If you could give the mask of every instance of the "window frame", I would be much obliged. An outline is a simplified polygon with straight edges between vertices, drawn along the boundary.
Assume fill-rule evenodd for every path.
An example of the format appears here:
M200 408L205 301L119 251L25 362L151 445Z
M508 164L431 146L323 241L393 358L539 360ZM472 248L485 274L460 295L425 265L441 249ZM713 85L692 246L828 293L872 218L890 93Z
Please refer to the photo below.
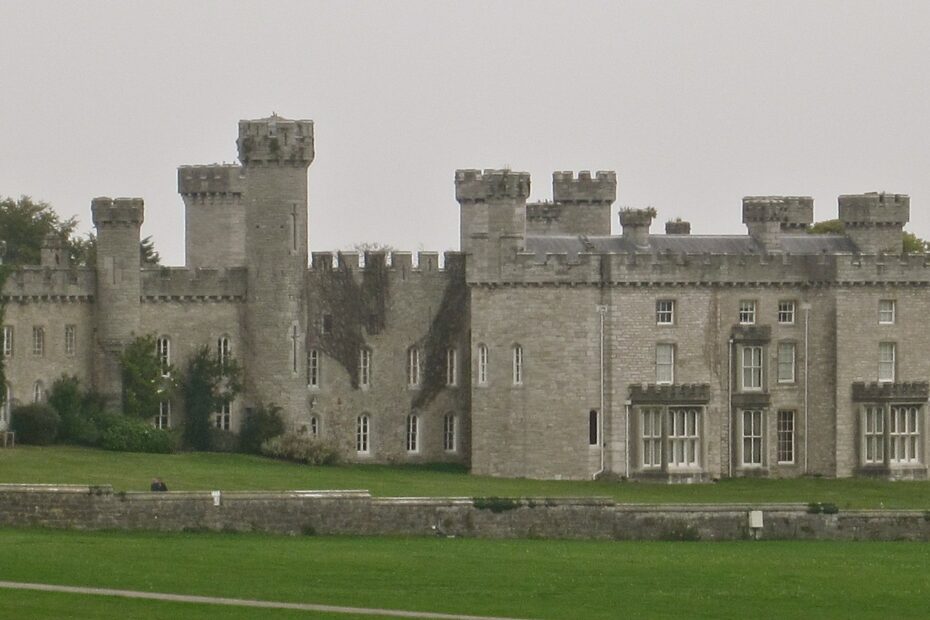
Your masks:
M783 385L796 384L797 380L797 342L790 341L780 341L777 343L776 358L776 383ZM790 349L790 360L783 360L783 352ZM783 370L790 369L790 376L783 376Z
M163 400L159 402L159 410L155 417L153 424L154 428L163 430L167 430L171 428L171 410L172 408L170 400Z
M675 325L675 299L656 299L656 325L660 325L664 326ZM667 304L667 308L662 306Z
M868 404L862 407L861 416L861 429L862 449L860 461L864 466L879 466L884 465L886 452L885 445L885 409L884 405Z
M792 409L779 409L777 412L776 429L776 463L782 465L793 465L796 461L796 422L797 418L796 411Z
M516 342L512 347L512 386L520 386L524 385L525 376L524 355L524 350L522 345Z
M763 391L765 381L764 368L764 349L763 345L743 344L740 350L740 387L742 392L759 392ZM753 380L747 384L747 372L749 372L749 377L754 380L758 374L758 386ZM750 364L747 365L746 355L748 350L750 353ZM758 364L755 364L754 354L758 352Z
M419 415L412 413L406 417L406 452L409 454L415 454L420 452L420 434Z
M371 420L369 414L364 413L357 416L356 429L356 455L369 455L371 452L370 448L371 430Z
M46 393L44 383L39 379L34 382L33 387L33 403L39 404L46 401Z
M446 350L446 387L456 387L458 384L457 374L458 376L457 349L454 347L448 347Z
M588 417L588 445L592 448L596 448L600 446L601 442L601 436L600 413L598 409L590 409Z
M458 439L457 434L458 421L456 415L448 412L443 419L443 450L448 453L454 453L458 451L457 444Z
M372 378L371 364L372 358L372 351L369 347L363 346L359 348L358 384L360 389L367 389L371 388Z
M66 356L74 356L76 353L76 324L66 324L64 327L64 352Z
M489 386L489 349L487 345L483 343L479 343L477 347L477 353L476 357L477 363L477 371L476 384L479 386Z
M655 348L655 377L657 385L670 385L675 383L676 343L658 342ZM668 360L660 360L660 351L666 351L670 354ZM659 369L667 369L667 376L661 373Z
M894 383L896 380L896 367L897 359L896 342L887 341L879 342L878 369L878 383ZM886 352L890 352L890 360L885 357Z
M921 407L913 404L893 404L888 407L888 462L890 466L897 467L916 465L922 463L921 446Z
M308 373L307 380L307 385L312 389L319 389L320 387L321 372L320 355L319 349L312 347L307 350L307 369Z
M416 345L412 345L407 349L406 362L407 387L415 389L420 387L422 378L421 375L420 350Z
M40 357L44 357L45 353L45 330L44 326L35 325L37 326L33 326L33 345L32 350L33 356Z
M894 325L896 322L896 299L880 299L878 303L878 325Z
M660 470L663 466L664 455L663 436L663 420L664 408L657 406L640 407L639 421L640 425L639 433L640 437L640 462L642 470L651 471Z
M215 428L222 430L231 430L231 410L232 410L230 401L222 401L219 411L215 412L214 424Z
M156 337L156 354L159 364L159 372L162 377L169 377L171 373L171 342L169 337L165 335Z
M315 415L311 415L309 419L308 428L309 435L314 438L318 438L320 434L320 421L319 416Z
M675 405L666 407L667 413L665 417L668 422L665 435L667 447L666 461L668 470L692 470L701 468L701 408L694 406L683 406Z
M740 409L740 463L742 468L761 468L765 466L765 419L764 410L760 408L753 409ZM748 430L746 425L747 415L751 418ZM747 456L747 442L748 440L750 449Z
M15 331L13 325L3 325L3 357L8 359L13 357L14 353L14 345Z
M738 308L738 321L740 325L752 325L756 324L757 309L757 304L756 300L740 300Z
M796 322L796 318L797 304L795 300L782 300L778 301L776 317L778 325L794 325Z
M217 342L217 360L223 369L227 368L231 360L231 342L229 336L224 334L218 337Z

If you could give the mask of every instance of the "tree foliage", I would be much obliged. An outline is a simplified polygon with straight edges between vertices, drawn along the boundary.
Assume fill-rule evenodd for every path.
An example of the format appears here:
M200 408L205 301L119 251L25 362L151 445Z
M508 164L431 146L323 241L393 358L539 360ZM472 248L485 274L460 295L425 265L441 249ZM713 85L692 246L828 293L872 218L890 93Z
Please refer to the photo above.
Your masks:
M184 432L185 441L189 447L199 450L209 450L211 446L211 416L221 409L223 405L232 401L242 390L241 369L238 363L232 358L220 359L219 355L214 355L208 346L204 345L196 350L188 361L181 383L185 411Z
M65 243L71 259L79 258L72 236L78 221L73 217L63 221L48 203L33 200L27 196L23 196L16 200L9 198L0 198L0 239L7 245L3 262L16 265L39 264L41 255L41 250L45 237L50 234L58 235Z
M123 411L128 415L143 419L149 419L158 415L160 402L170 398L175 389L174 372L173 366L163 369L157 354L155 337L151 334L135 338L124 350L120 359L122 375L123 403Z

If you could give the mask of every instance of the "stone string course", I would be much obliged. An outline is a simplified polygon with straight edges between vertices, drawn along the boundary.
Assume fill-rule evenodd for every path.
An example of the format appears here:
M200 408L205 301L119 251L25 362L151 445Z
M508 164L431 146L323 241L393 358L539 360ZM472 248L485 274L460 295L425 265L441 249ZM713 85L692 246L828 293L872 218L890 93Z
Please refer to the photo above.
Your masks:
M0 527L39 527L82 530L256 532L293 535L448 536L502 539L522 538L624 540L741 540L756 537L749 526L749 512L756 509L763 513L763 526L757 538L788 540L930 540L930 512L914 510L842 510L834 514L812 514L804 504L714 504L668 505L618 504L606 498L522 498L518 499L428 498L376 498L362 491L220 492L218 502L213 492L114 492L110 486L0 485Z

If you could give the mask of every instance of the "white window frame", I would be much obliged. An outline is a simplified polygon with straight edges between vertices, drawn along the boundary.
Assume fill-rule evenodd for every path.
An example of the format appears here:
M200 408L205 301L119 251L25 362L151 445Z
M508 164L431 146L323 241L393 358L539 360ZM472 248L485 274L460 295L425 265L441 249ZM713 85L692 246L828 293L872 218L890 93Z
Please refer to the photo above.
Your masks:
M450 387L455 387L457 384L457 349L451 347L446 349L446 385Z
M660 407L641 407L640 412L641 464L643 469L654 470L661 468L663 459L662 430L662 421L664 410Z
M675 325L675 300L671 299L660 299L656 301L656 325Z
M224 369L228 366L231 359L231 351L230 340L228 336L222 334L217 341L217 360Z
M6 358L12 358L14 353L14 336L15 334L13 325L3 325L3 356Z
M45 402L45 391L43 382L40 380L35 380L33 387L33 403L40 403Z
M896 375L896 342L879 342L879 349L878 378L878 383L894 383Z
M487 344L480 343L477 348L477 385L482 386L487 386L489 383L489 350Z
M372 354L371 349L362 346L359 350L359 370L358 379L359 387L363 389L369 388L371 384L371 360Z
M764 427L765 419L763 409L742 409L740 413L740 434L741 438L740 447L742 467L763 467L765 462L764 455Z
M796 359L797 347L795 342L791 341L783 341L778 343L777 348L776 379L778 384L794 384L796 381Z
M782 300L778 302L777 313L777 323L784 325L791 325L795 324L796 314L796 302L793 300Z
M656 381L657 384L673 384L675 379L675 356L676 358L675 344L671 343L657 343L655 351Z
M885 407L877 405L865 405L862 412L862 462L866 465L883 465L885 457Z
M310 348L308 351L308 386L311 388L320 388L320 356L318 348Z
M700 467L700 425L701 421L700 408L692 406L673 406L668 408L667 444L668 448L668 469L694 469Z
M170 376L171 352L171 344L169 336L159 336L156 340L156 352L159 362L159 367L162 378Z
M229 401L225 401L220 405L220 410L215 413L215 428L222 430L230 430L231 426L231 404Z
M762 391L764 380L764 351L762 346L758 345L744 345L741 347L740 360L740 374L741 388L743 392Z
M776 460L778 464L795 464L795 453L796 413L794 410L782 409L777 411L776 442Z
M889 439L888 459L890 465L912 465L921 463L920 444L920 427L921 407L914 405L892 405L889 409L888 431Z
M320 433L320 422L319 417L315 415L311 415L309 419L308 430L310 436L315 438L319 437Z
M443 435L443 448L445 452L453 453L457 451L457 417L453 414L447 414L444 416Z
M878 324L885 325L895 324L896 320L896 300L892 299L880 299L878 309Z
M76 324L66 324L64 328L64 347L65 355L72 356L76 353Z
M411 414L407 416L406 423L406 449L408 453L418 453L420 445L419 439L420 435L419 430L419 416L416 414Z
M522 345L518 344L514 344L512 348L512 382L514 386L519 386L524 384L524 351Z
M370 416L367 414L362 414L357 416L356 433L356 454L370 454Z
M171 400L163 400L159 402L159 412L156 414L153 425L157 429L161 429L166 430L171 428Z
M755 300L739 300L739 310L738 314L739 324L744 325L751 325L756 323L756 315L757 305Z
M406 365L407 381L408 388L416 388L420 386L421 380L420 349L415 345L407 348L407 361Z
M45 330L43 326L33 326L33 356L44 356L45 350Z

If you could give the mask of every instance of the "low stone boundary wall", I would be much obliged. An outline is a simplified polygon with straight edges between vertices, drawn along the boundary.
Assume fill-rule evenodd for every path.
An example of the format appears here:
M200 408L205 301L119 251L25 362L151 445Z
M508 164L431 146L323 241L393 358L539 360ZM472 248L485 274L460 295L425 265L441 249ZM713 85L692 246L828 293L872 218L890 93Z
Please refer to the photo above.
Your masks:
M377 498L364 491L210 492L115 492L108 486L0 485L0 526L101 530L260 532L294 535L379 535L628 540L738 540L751 538L813 540L930 540L930 511L908 510L841 510L832 514L813 512L806 504L698 504L656 505L618 504L608 498ZM755 523L750 527L750 513L756 511Z

